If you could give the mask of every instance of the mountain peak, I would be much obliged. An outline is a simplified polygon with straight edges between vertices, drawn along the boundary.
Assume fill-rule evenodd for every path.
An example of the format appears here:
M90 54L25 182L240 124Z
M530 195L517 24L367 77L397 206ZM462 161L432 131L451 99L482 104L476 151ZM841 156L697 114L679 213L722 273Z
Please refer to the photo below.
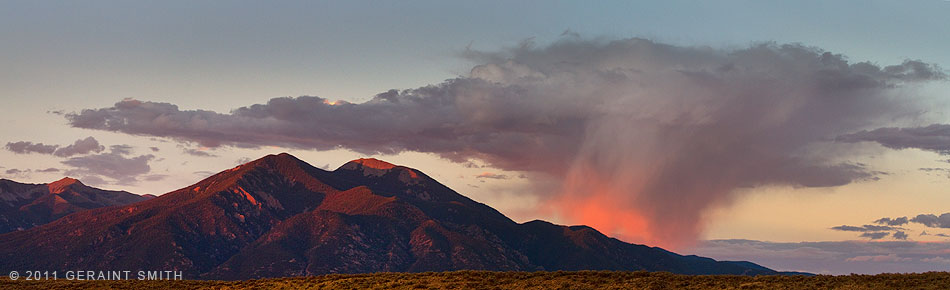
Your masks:
M262 161L275 162L284 162L291 161L296 162L301 161L301 160L294 156L288 153L284 152L283 153L275 154L270 154L258 159L259 160L251 161L254 162Z
M301 163L306 163L291 154L285 153L281 153L279 154L270 154L255 160L240 165L232 169L233 170L250 167L265 167L274 169L294 167L299 167Z
M375 169L386 170L396 167L396 165L378 159L372 158L362 158L355 160L349 162L354 163L361 164L362 166Z
M376 176L378 177L394 171L398 172L402 175L406 175L402 178L404 182L408 182L411 180L416 180L420 177L419 173L415 170L407 167L395 165L388 162L373 158L361 158L346 163L338 169L362 172L364 176Z
M61 193L67 189L75 184L82 186L85 185L78 180L73 178L67 177L61 179L48 184L49 191L52 193Z

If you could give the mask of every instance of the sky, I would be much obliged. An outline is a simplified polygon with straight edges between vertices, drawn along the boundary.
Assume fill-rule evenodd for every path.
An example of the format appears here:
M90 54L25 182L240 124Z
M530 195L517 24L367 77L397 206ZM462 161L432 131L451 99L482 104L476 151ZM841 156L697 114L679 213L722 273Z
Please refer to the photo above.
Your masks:
M36 183L50 182L68 175L98 187L155 195L184 187L221 170L271 153L288 152L316 166L331 170L354 158L373 157L422 170L460 193L496 208L518 222L542 219L565 224L587 224L617 238L715 258L752 260L777 269L839 274L939 270L950 268L950 214L950 184L949 66L950 1L606 1L593 4L570 1L241 2L194 1L61 3L28 1L0 1L0 138L0 178Z

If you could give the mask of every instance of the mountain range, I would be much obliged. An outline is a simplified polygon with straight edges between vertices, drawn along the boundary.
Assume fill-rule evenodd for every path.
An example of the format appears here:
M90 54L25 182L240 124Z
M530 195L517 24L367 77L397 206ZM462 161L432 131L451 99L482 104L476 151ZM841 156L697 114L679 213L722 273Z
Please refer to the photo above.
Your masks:
M138 195L123 191L114 191L104 190L87 186L75 179L69 177L47 184L26 184L0 178L0 233L22 230L45 224L72 213L95 208L129 204L150 199L156 197L151 195Z
M0 235L0 272L31 269L56 270L176 270L193 279L243 279L342 273L442 271L467 269L507 271L600 270L642 270L692 274L781 274L773 270L748 262L717 261L697 256L684 256L660 248L627 243L607 236L588 226L562 226L539 220L516 223L491 207L463 196L417 170L374 159L353 160L332 171L317 168L286 153L268 156L218 173L190 186L150 199L128 204L79 211L44 225Z

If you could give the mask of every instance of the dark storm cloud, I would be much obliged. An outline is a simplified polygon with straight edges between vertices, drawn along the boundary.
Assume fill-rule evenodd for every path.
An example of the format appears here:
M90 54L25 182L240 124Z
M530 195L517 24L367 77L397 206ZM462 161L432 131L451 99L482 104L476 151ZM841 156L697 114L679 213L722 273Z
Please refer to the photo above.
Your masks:
M874 223L883 225L894 226L900 226L904 225L908 223L908 217L901 217L892 219L888 217L885 217L874 221Z
M882 239L882 238L886 237L891 234L887 232L865 232L860 235L860 237L868 238L872 240Z
M901 128L891 127L881 128L868 131L864 130L855 133L842 136L838 138L839 141L848 142L855 142L866 141L875 142L888 148L897 149L902 149L913 148L936 152L942 154L950 154L950 125L944 124L934 124L924 127Z
M242 107L227 113L199 110L183 110L174 104L125 99L108 108L89 109L65 115L71 126L193 142L210 147L226 145L243 147L274 146L319 150L344 148L367 154L413 151L433 153L459 163L476 160L499 169L539 172L564 182L551 186L538 181L538 194L572 222L583 223L604 214L646 221L640 224L611 218L592 225L608 233L626 232L634 240L669 244L691 240L700 233L703 213L712 207L728 204L735 189L762 185L835 186L876 178L876 173L859 164L844 163L848 155L828 150L811 150L842 134L880 125L917 111L915 99L902 93L905 86L946 77L938 68L915 60L881 68L868 62L850 63L843 56L800 45L762 44L735 50L673 46L642 39L591 41L569 38L545 47L526 45L498 52L466 52L464 56L477 63L469 75L414 89L384 92L363 103L332 102L320 97L274 98L265 103ZM600 209L595 212L573 211L576 205Z
M887 66L883 68L882 72L888 75L892 78L913 81L938 80L947 78L946 74L936 66L917 60L906 60L900 65Z
M48 145L41 143L35 143L27 141L19 141L17 142L10 142L5 145L5 148L10 151L19 154L37 153L42 154L53 154L58 147L58 145Z
M105 148L94 138L90 136L84 139L79 139L72 144L64 147L57 145L48 145L41 143L35 143L27 141L10 142L6 144L5 148L15 153L20 154L36 153L41 154L49 154L61 157L68 157L76 155L102 152Z

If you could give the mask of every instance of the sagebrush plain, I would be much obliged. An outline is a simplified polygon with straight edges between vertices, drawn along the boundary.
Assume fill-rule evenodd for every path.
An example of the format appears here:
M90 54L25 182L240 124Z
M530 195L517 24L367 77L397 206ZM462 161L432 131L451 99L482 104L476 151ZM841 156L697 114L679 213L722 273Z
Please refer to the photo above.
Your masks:
M844 275L790 276L680 275L659 272L583 271L525 272L455 271L451 272L354 274L340 274L304 277L235 281L208 281L192 280L170 281L141 281L133 280L111 281L69 281L63 280L49 281L12 281L7 278L0 279L0 289L516 289L520 290L531 289L950 289L950 272L934 272L915 274Z

